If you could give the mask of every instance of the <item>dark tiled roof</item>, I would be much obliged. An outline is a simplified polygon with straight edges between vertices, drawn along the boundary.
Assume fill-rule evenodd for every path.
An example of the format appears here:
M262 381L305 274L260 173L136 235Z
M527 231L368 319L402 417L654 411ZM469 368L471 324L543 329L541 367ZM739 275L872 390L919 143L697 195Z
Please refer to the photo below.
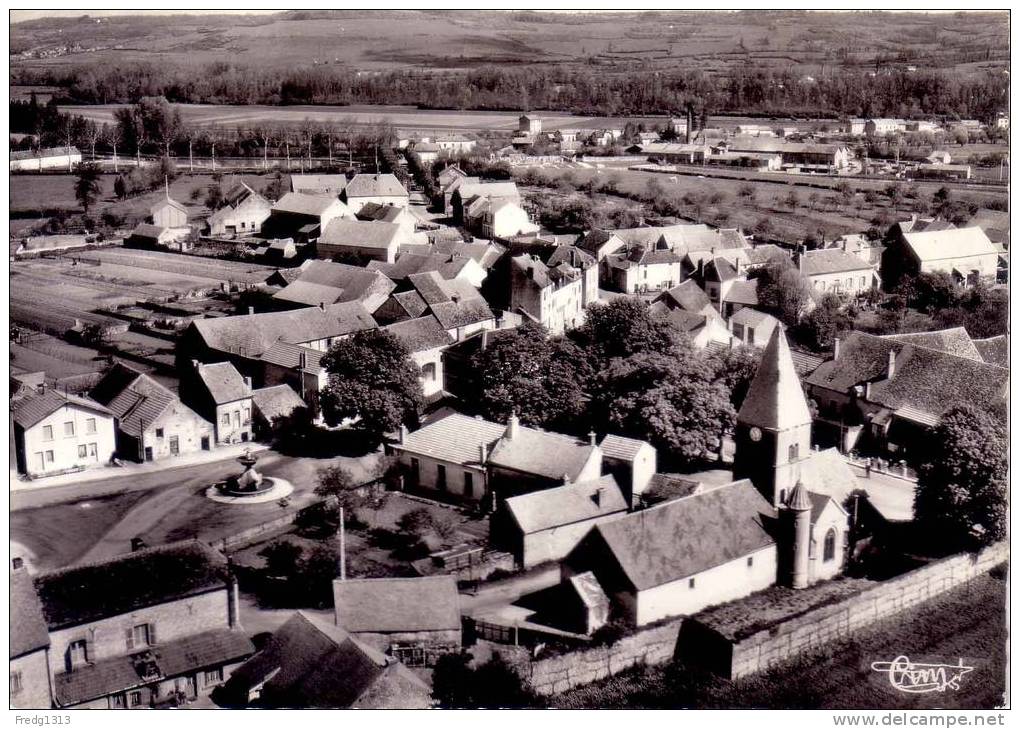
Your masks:
M408 192L393 174L357 174L347 183L344 193L348 200L353 197L391 197L395 196L408 197Z
M738 280L733 282L726 293L723 297L723 302L730 303L740 304L746 307L754 307L758 305L757 286L757 279L746 280Z
M104 562L66 568L36 576L35 583L49 629L53 630L94 621L217 589L227 589L226 559L220 553L197 541L185 541L139 551Z
M727 259L720 257L714 257L705 264L704 271L704 277L706 281L713 281L724 282L738 277L738 273L735 267Z
M335 197L328 195L310 195L296 192L292 192L284 195L273 207L273 212L279 212L320 217L329 209L336 207L342 210L346 210L346 206Z
M245 699L253 688L262 686L260 705L276 708L314 708L333 709L357 706L364 708L427 708L429 688L403 665L354 639L343 629L298 612L275 632L265 647L233 672L225 687L225 693ZM382 681L388 684L382 692L376 691Z
M49 646L50 642L46 622L43 616L42 607L34 586L32 578L26 569L20 568L10 572L10 588L9 651L11 659Z
M983 360L988 363L997 365L1001 367L1008 368L1009 364L1009 338L1005 335L1001 335L996 337L980 340L973 340L973 343L980 353Z
M333 195L338 194L347 186L347 178L341 174L291 174L291 190L298 193L315 194L326 194Z
M132 237L139 237L146 238L157 239L168 229L163 227L147 223L141 223L136 226L132 232Z
M776 513L748 479L661 504L594 527L636 590L644 590L692 576L711 568L751 554L775 544L765 527L765 521Z
M424 254L414 253L403 253L398 255L394 263L389 263L381 261L370 261L367 267L370 270L377 271L394 281L402 280L413 274L432 271L440 271L449 258L446 254L438 253Z
M676 306L690 312L701 312L706 306L711 307L711 300L701 287L692 279L688 279L681 284L660 294L657 300L664 301L672 306Z
M266 362L290 369L298 369L301 365L301 356L303 353L305 362L304 367L304 372L317 373L321 368L321 360L325 353L318 350L278 341L262 354L261 359Z
M239 662L254 652L254 646L242 632L222 629L208 631L156 646L151 648L152 662L158 667L161 677L168 678L184 675L205 669ZM124 655L102 660L54 676L54 691L58 706L71 706L143 685L152 682L142 678L131 655Z
M469 282L457 279L444 279L437 271L409 275L408 279L433 314L446 329L454 328L493 319L494 315L487 303Z
M650 446L646 441L610 434L605 436L600 444L600 448L606 457L630 461L636 457L643 446Z
M773 430L784 430L790 427L811 422L812 418L796 371L791 356L785 333L780 325L774 331L762 355L761 362L738 413L738 422Z
M333 591L337 625L351 633L388 633L461 630L459 598L455 577L448 575L428 577L333 580Z
M388 204L369 202L364 205L356 215L359 219L380 222L394 223L407 213L407 208Z
M306 403L301 398L288 384L277 385L253 390L251 394L254 406L265 420L272 423L275 418L289 416L296 410L306 407Z
M491 465L529 474L535 474L551 479L560 480L565 477L574 482L597 448L571 436L519 426L513 439L502 436L490 451L489 461Z
M25 429L30 428L51 414L65 406L77 407L104 415L112 415L111 411L99 403L93 400L75 395L62 393L52 389L47 389L44 393L27 396L19 401L13 411L13 419L16 424Z
M353 301L362 301L372 294L385 295L394 289L395 285L380 273L355 266L327 261L313 260L303 266L296 278L274 295L276 299L315 306L321 303L331 304Z
M589 253L574 245L562 245L556 247L545 262L548 266L553 267L561 263L565 263L572 267L580 269L586 269L596 264L595 258Z
M385 326L383 330L395 335L412 353L448 346L453 340L446 330L434 316L424 316Z
M317 245L324 246L349 246L356 247L386 249L393 245L403 230L399 224L386 222L368 221L345 219L335 219L328 224L322 232Z
M828 248L803 252L801 259L804 275L809 276L864 270L873 270L871 265L860 257L836 248Z
M176 395L150 377L119 363L108 370L90 394L97 401L108 407L118 419L117 428L123 432L136 437L140 437L145 428L149 426L172 404L178 399Z
M403 443L397 444L395 448L433 457L437 459L457 464L479 464L481 444L488 446L503 435L506 425L454 413L409 434Z
M392 295L393 300L412 317L417 317L424 313L428 307L427 303L417 291L409 291L405 292L400 292Z
M655 473L641 495L642 500L649 504L654 504L677 499L692 495L702 489L702 484L696 480L679 474L673 474Z
M607 475L596 480L540 490L506 499L506 506L524 535L627 511L628 505L613 476Z
M198 364L197 373L215 403L220 404L232 402L250 397L251 389L232 363L225 362L210 364Z
M984 359L964 327L956 327L945 330L891 335L887 335L883 338L904 343L913 344L971 359L982 361Z

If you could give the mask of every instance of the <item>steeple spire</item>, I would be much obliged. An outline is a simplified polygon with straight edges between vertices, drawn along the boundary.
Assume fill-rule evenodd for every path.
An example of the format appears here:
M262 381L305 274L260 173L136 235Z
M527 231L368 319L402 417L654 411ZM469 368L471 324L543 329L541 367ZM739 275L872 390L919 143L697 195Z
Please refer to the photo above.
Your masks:
M781 327L777 325L763 353L761 362L737 416L737 422L777 431L812 422L812 418L794 365L785 333Z

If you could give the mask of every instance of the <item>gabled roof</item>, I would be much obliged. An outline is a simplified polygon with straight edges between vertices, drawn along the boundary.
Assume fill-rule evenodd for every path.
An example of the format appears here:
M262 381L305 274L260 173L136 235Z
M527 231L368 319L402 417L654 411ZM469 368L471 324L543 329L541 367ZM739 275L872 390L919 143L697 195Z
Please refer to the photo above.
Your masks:
M810 493L832 498L841 508L853 492L859 489L859 483L854 472L837 448L831 448L820 451L813 451L797 465L797 476ZM912 501L914 495L910 492L909 497Z
M779 320L767 313L748 307L744 307L732 315L730 319L731 323L737 323L744 326L759 327L765 325L778 326Z
M494 466L524 473L534 474L550 479L576 481L582 470L596 452L597 447L567 435L517 425L517 434L512 439L505 436L507 428L491 449L488 462Z
M698 251L715 251L750 248L750 245L738 229L710 229L705 226L699 226L685 225L680 227L680 238L677 246L683 254Z
M983 361L983 357L964 327L956 327L938 331L885 335L884 339L921 346L974 360Z
M678 286L672 288L660 294L657 300L664 301L672 307L678 307L690 312L697 313L702 311L706 306L711 307L712 303L705 291L692 279L688 279Z
M228 577L225 556L195 539L141 550L102 562L66 568L36 575L35 584L50 631L111 617L218 589L226 589Z
M274 295L275 299L313 306L354 301L364 301L374 295L384 298L397 286L380 273L355 266L320 260L312 260L305 263L296 279Z
M436 271L408 275L409 281L422 300L428 305L428 309L447 330L495 318L488 304L478 291L469 282L459 279L445 279Z
M291 191L296 193L337 195L347 186L347 177L342 174L291 174Z
M781 326L776 326L763 353L761 362L748 390L737 416L738 422L775 431L813 422L798 376L794 367L785 333ZM734 318L745 311L754 311L749 309L742 309Z
M27 569L21 568L10 571L9 657L13 659L17 657L50 646L50 641L47 626L43 615L42 606L34 586L32 578Z
M169 207L183 213L187 214L187 210L184 205L168 197L157 202L150 207L150 215L153 215L164 208Z
M312 307L291 311L275 312L195 320L192 325L211 349L253 358L257 358L278 341L297 344L346 335L365 329L375 328L376 322L360 302L354 301L328 305L323 309Z
M693 576L711 568L744 557L771 546L775 543L766 528L766 520L775 516L774 510L749 480L740 480L728 485L700 492L639 511L618 519L598 524L593 530L605 543L623 572L636 590L644 590Z
M804 275L809 276L866 270L873 271L873 266L867 261L855 255L836 248L827 248L802 252L801 257L802 271Z
M586 607L608 606L609 599L592 571L587 571L570 577L568 583L578 597Z
M357 214L357 218L363 220L381 222L393 223L405 216L411 215L406 207L398 206L391 204L385 204L373 202L369 202L362 207Z
M434 316L423 316L392 324L381 328L397 337L412 353L421 352L447 346L454 341L447 331Z
M584 270L589 268L597 263L593 255L574 245L559 245L553 251L551 255L547 258L545 262L547 266L554 267L564 262L571 267Z
M251 395L254 406L266 421L272 423L275 418L289 416L296 410L306 407L306 404L296 392L286 383L274 386L266 387L252 390Z
M603 439L601 443L599 444L604 456L620 460L633 461L643 447L652 447L645 441L612 434L608 434Z
M216 404L223 404L247 398L251 396L251 389L232 363L226 362L221 362L210 364L198 364L196 373Z
M419 454L461 465L470 464L480 466L480 445L488 446L503 435L506 425L467 416L458 413L454 413L408 434L404 441L393 446L397 449Z
M606 475L596 480L544 489L506 499L506 507L523 534L531 534L549 529L560 527L627 511L628 505L613 475Z
M704 267L704 279L707 281L712 281L725 282L737 278L739 275L736 268L727 259L720 257L714 257L707 262Z
M342 210L347 210L343 203L334 196L326 195L313 195L296 192L291 192L284 195L272 208L274 212L278 212L320 217L332 208L337 207Z
M325 352L294 344L278 341L261 355L262 361L290 369L298 369L301 365L302 355L304 355L304 371L310 373L318 373L321 368L321 360Z
M356 197L408 197L408 192L396 177L392 174L356 174L347 184L343 194L349 200Z
M740 304L746 307L756 307L759 303L757 292L758 279L753 279L749 280L737 280L732 283L722 298L724 303L729 303Z
M261 704L269 707L334 709L355 707L368 708L424 708L429 706L427 685L399 662L356 640L341 628L298 611L276 631L264 648L243 664L234 670L224 688L231 695L246 698L251 690L261 686ZM389 683L397 679L376 697L372 697L381 682Z
M986 255L997 255L997 249L980 227L968 227L955 229L904 233L903 238L907 246L920 261L934 261L971 256Z
M318 241L319 245L350 246L365 248L387 249L396 244L398 236L402 234L403 230L399 224L384 222L343 219L335 219L328 224L322 232Z
M407 278L410 274L432 271L440 271L444 264L448 262L449 258L446 254L440 253L421 254L417 253L400 253L393 263L375 260L368 262L367 269L374 271L378 271L393 281L397 281Z
M749 265L761 265L766 264L774 260L779 260L788 261L790 258L789 252L773 244L761 244L747 250L747 261Z
M411 317L417 317L422 315L428 308L428 304L417 291L407 291L393 294L391 298L397 305Z
M65 406L80 408L95 413L112 417L113 413L103 405L90 399L67 393L61 393L53 389L48 389L43 393L29 395L18 401L13 410L13 421L24 430L30 428L51 414Z
M118 363L107 371L90 393L93 398L109 408L118 419L118 430L138 438L171 405L179 399L174 393L150 377L125 365Z
M467 201L477 198L503 198L520 199L520 194L515 181L468 181L472 178L463 178L456 189L463 201Z
M350 579L333 581L333 590L336 625L351 633L395 633L461 630L461 615L456 580L452 575L438 575L429 577Z
M131 235L134 237L142 237L156 239L158 239L169 229L148 223L139 223L133 230Z
M973 343L986 363L997 365L1001 367L1008 368L1009 364L1009 339L1007 335L1001 335L996 337L992 337L987 339L973 340Z

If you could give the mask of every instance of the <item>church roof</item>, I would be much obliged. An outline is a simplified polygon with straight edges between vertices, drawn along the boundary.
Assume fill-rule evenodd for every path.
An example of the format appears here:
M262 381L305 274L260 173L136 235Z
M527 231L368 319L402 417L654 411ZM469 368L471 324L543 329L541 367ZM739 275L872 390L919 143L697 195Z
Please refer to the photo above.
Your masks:
M764 351L760 365L738 414L738 422L774 430L780 430L811 422L812 418L794 365L788 343L782 327L776 326Z

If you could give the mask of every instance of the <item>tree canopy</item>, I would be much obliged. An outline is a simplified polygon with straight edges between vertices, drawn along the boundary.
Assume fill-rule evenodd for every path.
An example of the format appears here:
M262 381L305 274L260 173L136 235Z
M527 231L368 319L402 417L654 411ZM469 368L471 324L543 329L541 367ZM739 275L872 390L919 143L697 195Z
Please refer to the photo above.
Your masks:
M786 260L773 260L757 273L757 295L760 308L775 316L788 325L792 326L796 324L808 305L810 294L809 284L799 270Z

